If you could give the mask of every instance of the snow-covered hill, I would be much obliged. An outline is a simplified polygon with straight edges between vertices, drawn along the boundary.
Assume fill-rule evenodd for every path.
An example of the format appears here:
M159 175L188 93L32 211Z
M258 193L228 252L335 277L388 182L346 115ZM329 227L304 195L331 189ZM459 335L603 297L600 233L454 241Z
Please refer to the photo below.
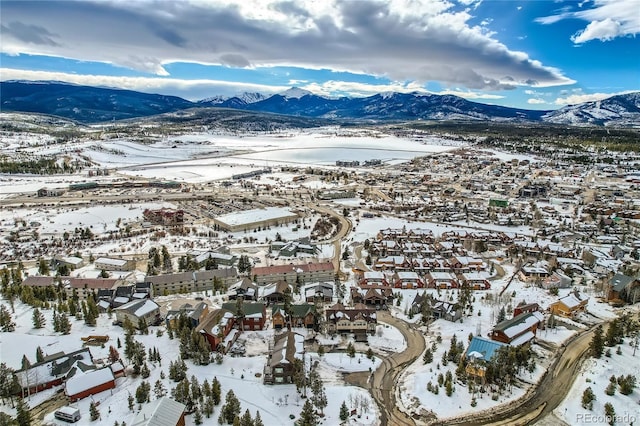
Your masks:
M555 111L545 114L542 118L543 121L556 124L581 125L598 125L611 126L640 127L640 92L614 96L606 99L567 106Z

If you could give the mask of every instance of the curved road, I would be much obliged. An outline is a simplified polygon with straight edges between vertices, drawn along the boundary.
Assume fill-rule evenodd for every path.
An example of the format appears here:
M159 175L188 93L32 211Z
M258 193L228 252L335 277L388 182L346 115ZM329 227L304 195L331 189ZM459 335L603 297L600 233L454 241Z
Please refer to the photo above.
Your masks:
M372 375L366 372L348 374L344 377L348 383L368 389L380 409L381 425L415 425L414 420L398 408L395 392L398 378L404 369L418 358L425 349L425 341L423 336L415 327L393 317L385 311L378 311L378 320L395 327L400 331L407 343L407 348L402 352L396 352L385 358Z

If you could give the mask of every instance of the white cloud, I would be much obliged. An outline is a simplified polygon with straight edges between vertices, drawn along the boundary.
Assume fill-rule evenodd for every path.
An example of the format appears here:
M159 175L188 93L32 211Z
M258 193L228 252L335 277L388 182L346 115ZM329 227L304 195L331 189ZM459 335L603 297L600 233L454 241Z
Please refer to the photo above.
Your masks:
M580 44L588 41L597 39L603 41L610 41L619 36L624 35L620 23L609 18L601 21L596 21L590 22L584 30L579 31L571 37L571 41L577 44Z
M83 75L67 73L43 71L21 70L6 68L0 68L0 76L3 81L12 80L58 81L81 85L117 88L144 92L178 96L194 101L213 95L233 96L245 92L260 92L264 94L271 94L286 90L289 86L275 86L237 82L204 79L190 80L156 77L130 77L99 75Z
M471 90L502 90L525 86L535 87L565 85L575 83L560 71L532 59L525 53L511 50L484 27L470 24L472 14L447 0L328 0L324 1L248 0L172 1L149 0L130 2L121 1L43 2L7 2L2 4L2 52L22 53L110 63L157 75L167 75L167 63L186 62L245 67L293 66L368 74L386 77L390 80L424 82L437 81ZM475 6L480 3L462 0Z
M276 86L206 79L188 80L172 78L152 77L128 77L101 75L85 75L57 72L22 70L7 68L0 68L0 77L2 81L12 80L57 81L75 84L102 87L108 87L178 96L194 101L215 95L231 96L247 92L258 92L268 95L286 90L290 86ZM438 92L429 92L416 83L408 83L394 82L387 84L371 84L355 82L332 80L321 83L306 83L302 80L290 80L288 85L295 85L318 95L328 97L365 97L384 92L415 93L446 95L453 95L469 99L486 99L493 100L505 98L500 95L460 90L445 90Z
M591 8L574 11L570 11L563 9L557 14L549 16L537 18L536 21L543 24L552 24L565 19L578 19L590 22L586 26L586 27L578 31L570 37L574 43L579 44L594 40L609 41L621 36L634 36L640 32L640 3L636 0L594 0ZM579 7L584 6L581 3Z
M431 92L439 95L452 95L461 97L467 99L481 99L492 100L503 99L504 96L492 94L475 92L468 91L454 90L445 90L438 92Z
M595 93L587 94L577 93L569 95L565 97L560 97L553 102L557 105L573 105L588 102L602 100L616 95L620 95L629 93L633 93L633 91L622 91L624 92L610 93Z
M535 105L542 104L546 104L546 101L543 100L538 98L531 98L526 101L528 102L526 103Z

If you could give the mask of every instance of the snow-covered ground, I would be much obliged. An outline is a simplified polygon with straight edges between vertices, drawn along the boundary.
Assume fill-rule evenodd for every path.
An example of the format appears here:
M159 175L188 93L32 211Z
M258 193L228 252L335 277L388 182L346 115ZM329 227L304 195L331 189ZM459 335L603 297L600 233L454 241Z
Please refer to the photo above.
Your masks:
M304 402L298 395L294 385L264 385L256 373L262 373L265 362L268 342L273 336L273 329L256 332L247 332L241 336L247 346L247 357L225 356L222 365L213 363L207 366L196 366L187 361L189 378L194 374L201 384L206 378L209 382L216 376L221 383L223 395L231 388L242 403L242 411L248 408L254 416L257 409L266 425L291 424L290 414L298 417ZM117 339L124 343L124 334L122 328L112 325L112 320L105 314L101 314L95 327L89 327L82 321L72 320L72 330L70 335L59 335L52 331L51 320L52 311L44 311L47 322L44 328L37 330L32 328L32 311L30 307L16 302L14 320L17 324L16 331L9 333L0 333L0 359L12 368L20 369L23 353L34 363L37 346L41 347L46 355L61 351L69 352L83 347L80 337L88 335L109 335L110 339L105 348L91 345L90 350L94 359L106 358L109 345L116 346ZM378 365L380 360L377 356L373 362L360 353L353 360L344 354L327 354L321 358L321 377L325 379L328 401L323 422L327 425L339 424L339 407L345 400L348 406L363 406L358 411L360 418L353 416L349 424L356 425L372 425L377 423L377 407L365 390L345 385L337 372L344 371L365 371ZM80 409L82 416L79 425L111 425L116 421L131 424L138 408L137 402L133 412L129 411L127 400L129 393L134 394L143 379L130 376L116 379L116 388L72 404ZM167 377L169 361L179 358L179 340L169 340L167 332L160 337L156 336L157 327L151 327L150 335L135 335L136 339L144 344L147 349L157 347L163 357L160 365L150 363L151 375L147 380L152 386L160 379L168 390L176 385L169 378L159 379L162 370ZM28 397L29 406L37 406L55 393L53 389ZM89 422L89 405L92 400L99 403L101 418L98 422ZM307 353L307 365L318 358L317 354ZM52 412L45 417L45 422L57 424ZM218 417L220 408L216 407L213 417L204 424L210 424ZM1 411L13 413L9 405L0 406ZM194 425L192 416L187 416L187 425ZM118 350L123 355L124 348Z
M606 425L610 424L605 416L604 404L612 403L616 415L620 417L615 421L615 425L627 425L640 423L640 392L638 387L629 395L622 395L617 388L615 394L610 396L605 393L610 377L631 374L636 377L636 381L640 380L640 349L633 355L634 350L630 345L630 339L626 339L625 343L618 345L622 352L621 356L616 353L617 347L610 348L611 352L611 357L604 356L599 359L589 358L583 365L570 391L565 399L553 413L570 425ZM587 387L591 388L596 398L593 402L593 410L586 410L581 405L582 395Z

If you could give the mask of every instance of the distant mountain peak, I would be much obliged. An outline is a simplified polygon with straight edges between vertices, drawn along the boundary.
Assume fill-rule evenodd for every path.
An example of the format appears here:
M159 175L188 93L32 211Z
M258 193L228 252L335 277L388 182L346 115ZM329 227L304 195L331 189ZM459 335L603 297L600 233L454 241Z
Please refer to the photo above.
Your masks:
M241 94L236 97L240 99L248 104L250 104L261 101L267 98L268 97L261 93L257 92L245 92Z
M279 95L287 99L299 99L303 97L308 95L312 95L313 93L307 90L296 87L291 87L285 91L278 94Z

